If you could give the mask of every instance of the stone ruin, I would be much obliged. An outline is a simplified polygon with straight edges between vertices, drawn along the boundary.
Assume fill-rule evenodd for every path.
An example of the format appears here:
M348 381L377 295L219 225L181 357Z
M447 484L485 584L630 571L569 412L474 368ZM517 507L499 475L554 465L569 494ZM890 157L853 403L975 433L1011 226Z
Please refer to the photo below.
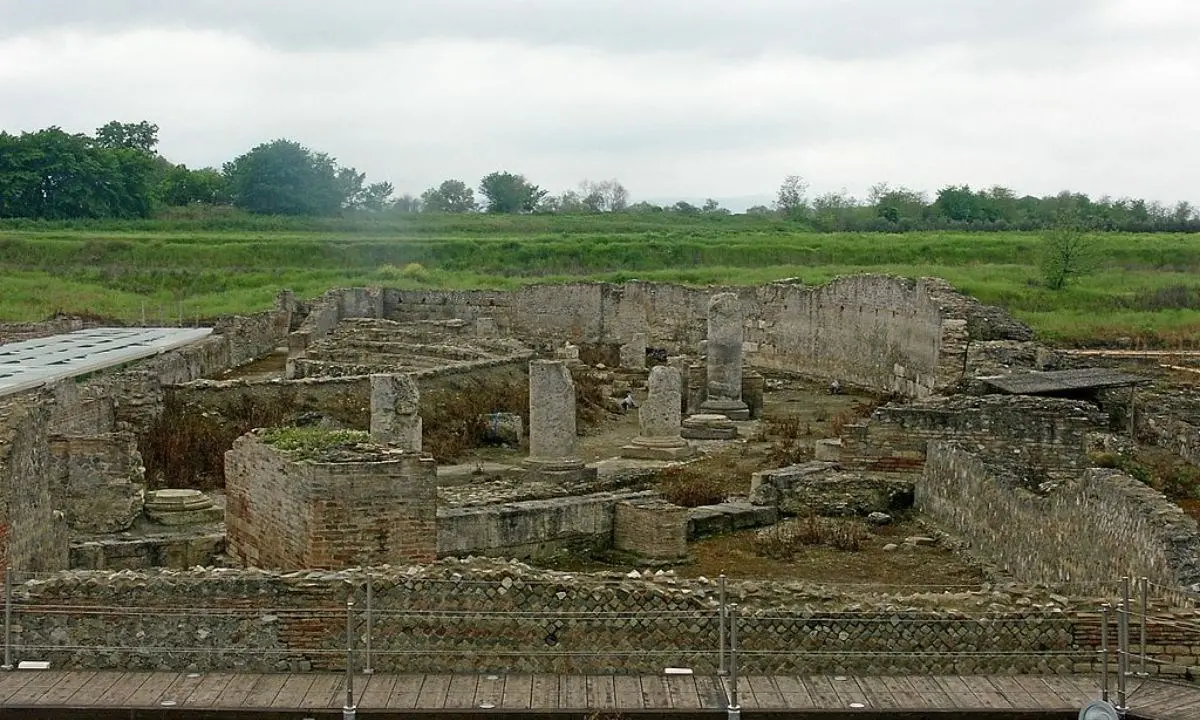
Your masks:
M1187 554L1195 549L1195 524L1168 502L1110 473L1091 473L1087 448L1123 411L1135 414L1133 424L1186 459L1197 457L1194 416L1146 419L1108 395L1086 400L985 394L976 378L1061 365L1018 321L956 293L942 281L861 276L811 288L790 281L755 288L701 289L645 283L532 286L514 292L342 289L303 303L285 292L269 313L223 321L210 340L85 380L0 397L0 486L5 491L0 548L11 566L32 570L233 564L289 569L426 562L448 556L485 555L526 558L567 548L608 547L648 563L686 560L688 540L804 514L867 516L915 507L960 539L964 549L1005 574L1037 582L1099 576L1108 571L1088 546L1130 572L1188 585L1200 579ZM896 397L869 417L815 442L815 462L757 472L747 498L684 509L663 501L650 482L660 470L754 435L772 373L788 373ZM270 432L251 428L227 448L223 494L184 488L148 491L143 464L156 419L171 411L231 429L252 409L285 408L268 422L358 439L330 455L305 456L269 443ZM508 456L440 466L428 453L429 419L450 400L471 400L482 377L523 388L521 406L484 409L462 425L505 440ZM584 410L617 414L624 394L637 395L638 427L610 457L586 458L580 449L578 417ZM963 486L994 495L990 505L1020 517L1027 542L1004 535ZM1086 524L1088 537L1068 537L1038 517L1069 521L1072 507L1125 519ZM214 380L230 369L270 355L281 362L260 376ZM584 408L581 392L600 387L600 406Z

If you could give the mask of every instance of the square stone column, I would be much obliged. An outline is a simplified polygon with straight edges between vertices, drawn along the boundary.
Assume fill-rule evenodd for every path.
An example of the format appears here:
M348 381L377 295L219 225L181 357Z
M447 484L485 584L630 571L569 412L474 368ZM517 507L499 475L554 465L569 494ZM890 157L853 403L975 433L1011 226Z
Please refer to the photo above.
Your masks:
M523 462L525 470L552 480L575 480L595 478L596 468L587 468L583 460L576 455L576 398L573 380L564 360L533 360L529 366L529 432L530 454Z
M750 415L749 407L742 400L742 364L744 316L739 297L733 293L719 293L710 300L708 308L707 363L707 389L706 398L700 408L702 413L727 415L731 420L748 420Z
M371 406L370 429L371 437L374 442L391 445L417 452L422 451L422 422L419 412L420 397L418 388L410 376L405 374L377 374L370 376L371 388Z
M693 450L681 436L681 377L678 369L665 366L656 366L651 371L648 384L649 390L647 398L639 409L640 434L628 445L621 448L622 457L638 459L677 460L691 457Z

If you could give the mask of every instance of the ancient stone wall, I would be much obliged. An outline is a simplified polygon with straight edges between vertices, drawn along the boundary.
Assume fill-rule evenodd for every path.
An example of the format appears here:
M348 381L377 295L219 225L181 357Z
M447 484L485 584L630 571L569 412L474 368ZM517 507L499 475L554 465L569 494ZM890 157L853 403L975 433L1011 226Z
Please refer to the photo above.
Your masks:
M907 404L892 403L877 409L866 422L846 426L842 438L841 464L845 467L890 472L918 472L925 460L926 448L930 441L955 439L970 447L1007 452L1034 472L1053 476L1086 467L1085 441L1087 433L1104 426L1108 420L1095 406L1078 401L1020 396L993 395L981 397L959 397Z
M349 428L368 429L370 410L370 377L367 373L332 377L318 376L292 380L197 380L165 388L167 404L188 413L199 413L233 423L246 416L248 407L282 408L292 417L314 412L327 416ZM441 391L455 391L481 383L525 382L526 360L521 358L516 360L486 361L426 369L408 373L415 381L422 397L422 414L432 415L430 403L438 401Z
M1139 441L1169 450L1194 465L1200 466L1200 390L1176 387L1168 389L1152 388L1136 390L1131 397L1130 391L1124 388L1102 391L1099 397L1102 406L1112 414L1114 429L1126 430L1131 426L1130 417L1132 412L1132 428L1134 435Z
M1011 454L983 452L967 442L931 442L923 474L915 488L916 508L967 541L971 552L1019 580L1045 583L1110 581L1114 576L1145 577L1164 585L1190 585L1200 581L1200 532L1195 521L1161 494L1118 471L1095 468L1077 472L1072 480L1048 488L1031 487L1029 479L1011 465Z
M919 398L957 383L966 371L966 351L972 339L1030 339L1029 329L1002 313L955 292L944 281L929 278L916 282L891 277L867 275L842 278L814 289L797 283L777 283L755 288L693 288L655 283L534 285L515 291L383 291L383 315L398 321L494 318L496 327L530 342L548 345L565 342L622 344L644 334L650 346L673 351L692 350L705 334L708 298L719 292L737 292L744 310L746 358L753 365L801 372Z
M279 309L255 315L222 319L209 338L124 367L77 379L70 379L0 399L0 507L6 508L7 520L0 523L0 536L8 538L3 554L16 567L52 569L66 567L68 526L64 518L84 519L88 530L126 525L136 509L138 471L142 461L129 435L146 431L163 411L163 386L197 379L269 352L286 337L288 314ZM122 487L109 486L108 480L121 481Z
M373 570L373 666L380 672L575 672L661 673L664 666L690 667L700 674L717 671L718 597L716 581L659 575L602 577L531 570L517 562L475 560L470 562L445 561L429 567ZM174 670L339 670L344 660L346 598L356 598L354 628L362 639L365 576L360 571L292 573L214 570L102 573L70 572L15 586L14 660L49 660L54 667ZM1098 635L1097 598L1058 596L1048 592L993 585L976 591L934 591L892 595L814 586L728 581L728 600L739 605L740 669L747 674L928 674L1096 672ZM1200 654L1200 634L1157 605L1148 640L1157 660L1147 666L1155 674L1178 674Z
M226 455L226 522L229 554L247 566L288 569L349 567L365 560L374 563L414 563L434 561L437 553L436 513L436 466L433 459L409 452L383 451L367 457L331 462L292 458L250 434L240 438Z
M60 505L56 504L52 484L51 456L45 429L49 424L53 405L53 391L41 390L0 398L0 566L36 572L65 569L68 561L68 529Z
M439 509L437 514L438 556L443 557L475 555L528 558L552 554L567 549L595 549L608 547L612 544L614 507L618 502L650 495L647 491L611 491L573 496Z

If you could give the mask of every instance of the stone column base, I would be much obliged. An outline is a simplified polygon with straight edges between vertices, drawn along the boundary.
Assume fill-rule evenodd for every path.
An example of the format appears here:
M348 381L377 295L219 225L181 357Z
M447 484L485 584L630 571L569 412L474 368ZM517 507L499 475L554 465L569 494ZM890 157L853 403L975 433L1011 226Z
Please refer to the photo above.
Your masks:
M644 443L642 438L635 438L629 445L620 447L620 457L630 459L674 461L691 458L695 453L694 449L681 438L676 439L678 444L668 443L656 443L651 439Z
M750 419L750 409L746 404L740 400L724 399L714 399L705 400L700 406L701 412L707 414L717 414L724 415L731 420L737 420L742 421Z
M735 439L738 435L738 429L727 416L720 414L700 414L690 416L682 421L681 436L687 439L718 440Z

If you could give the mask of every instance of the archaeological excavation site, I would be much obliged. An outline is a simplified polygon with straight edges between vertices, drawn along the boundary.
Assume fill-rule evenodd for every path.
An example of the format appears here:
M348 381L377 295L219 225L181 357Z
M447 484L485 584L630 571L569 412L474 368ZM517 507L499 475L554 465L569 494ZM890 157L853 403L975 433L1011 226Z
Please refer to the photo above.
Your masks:
M1200 498L1200 398L1195 367L1157 357L1058 350L1040 345L1023 323L936 280L863 275L814 286L786 281L757 287L699 288L654 283L533 285L512 292L342 288L308 300L281 291L273 310L186 328L113 327L72 317L0 328L0 553L6 569L5 664L36 662L64 669L259 672L338 671L352 644L360 667L382 673L660 673L669 666L712 675L726 669L730 617L736 617L740 668L745 674L1096 674L1122 611L1132 624L1131 653L1146 674L1190 680L1200 664Z

